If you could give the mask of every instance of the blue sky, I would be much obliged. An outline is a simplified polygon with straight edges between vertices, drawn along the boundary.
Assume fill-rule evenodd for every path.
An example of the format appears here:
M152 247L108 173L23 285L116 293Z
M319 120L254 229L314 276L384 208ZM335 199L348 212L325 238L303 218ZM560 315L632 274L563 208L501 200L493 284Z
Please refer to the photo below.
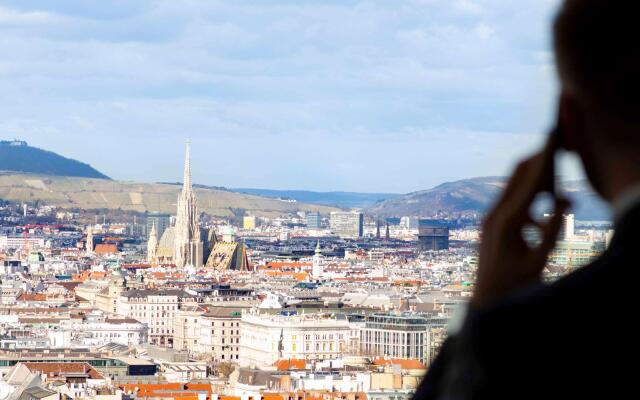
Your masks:
M87 162L113 178L148 182L181 180L185 139L191 138L194 182L212 185L290 189L408 192L428 188L442 182L476 176L506 174L517 159L540 144L553 116L555 80L548 28L558 0L482 0L332 1L328 0L130 1L14 1L0 2L0 138L22 138L37 146Z

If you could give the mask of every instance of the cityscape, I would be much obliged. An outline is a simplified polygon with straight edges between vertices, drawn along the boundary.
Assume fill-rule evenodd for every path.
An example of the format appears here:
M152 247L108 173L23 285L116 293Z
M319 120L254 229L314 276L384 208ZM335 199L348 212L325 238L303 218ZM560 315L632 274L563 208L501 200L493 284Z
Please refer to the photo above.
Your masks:
M190 143L186 145L182 186L175 187L175 212L146 211L132 214L112 209L91 216L38 202L3 201L0 210L0 392L4 398L93 398L106 399L167 398L186 399L358 399L387 400L410 399L447 335L447 326L458 306L468 300L473 290L481 215L460 217L441 212L431 218L415 215L381 217L356 209L329 211L298 211L275 216L251 215L216 217L200 212L191 174ZM543 274L551 281L591 261L606 248L612 232L609 225L575 220L573 213L565 216L559 241ZM46 178L27 174L31 186L47 185ZM5 146L28 146L24 143L4 142Z
M0 259L0 400L411 400L446 342L455 332L475 291L483 220L503 192L516 162L540 147L555 119L557 83L549 27L560 0L504 2L484 0L222 0L107 2L68 0L51 2L8 1L0 5L0 48L7 57L0 61ZM561 155L556 162L557 190L571 201L571 209L552 215L545 199L535 202L517 240L528 250L545 242L544 221L563 223L541 276L546 283L554 282L592 262L608 249L613 237L612 211L588 183L574 156Z

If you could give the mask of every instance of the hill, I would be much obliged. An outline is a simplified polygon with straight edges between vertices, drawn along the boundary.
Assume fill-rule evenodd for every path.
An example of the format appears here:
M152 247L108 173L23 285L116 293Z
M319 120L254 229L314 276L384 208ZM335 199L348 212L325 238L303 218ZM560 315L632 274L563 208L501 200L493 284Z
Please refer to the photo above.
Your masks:
M454 214L461 214L482 213L487 211L505 187L507 178L503 177L480 177L441 184L431 189L411 193L381 202L371 207L368 211L373 214L384 216L394 216L417 215L423 217L430 217L439 213ZM563 190L572 201L576 218L584 220L606 220L610 218L610 212L608 208L585 181L562 182Z
M141 212L152 211L175 213L176 201L180 186L173 184L145 183L124 182L112 180L27 174L0 173L0 199L23 202L41 201L46 204L66 208L129 210ZM259 216L274 216L301 211L312 211L319 210L322 214L337 210L336 208L279 200L217 189L194 187L199 209L211 215L231 217L246 212Z
M379 202L400 196L399 194L383 193L368 193L346 192L319 192L299 190L282 190L260 189L239 188L230 190L237 192L256 195L273 198L287 200L289 199L307 203L331 206L342 208L368 208Z
M14 140L15 141L0 141L0 171L41 174L46 175L79 177L105 179L109 178L89 165L72 159L61 156L55 153L34 147L29 146L26 142Z

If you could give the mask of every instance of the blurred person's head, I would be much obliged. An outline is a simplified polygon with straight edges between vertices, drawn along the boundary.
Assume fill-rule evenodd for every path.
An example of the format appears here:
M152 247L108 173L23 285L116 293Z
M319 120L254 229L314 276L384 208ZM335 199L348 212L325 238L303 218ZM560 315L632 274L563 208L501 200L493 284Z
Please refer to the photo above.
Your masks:
M580 156L590 181L598 192L610 202L626 187L635 182L640 182L640 53L639 41L640 0L565 0L554 25L554 41L557 64L562 90L559 121L562 133L562 144L567 150L574 151Z

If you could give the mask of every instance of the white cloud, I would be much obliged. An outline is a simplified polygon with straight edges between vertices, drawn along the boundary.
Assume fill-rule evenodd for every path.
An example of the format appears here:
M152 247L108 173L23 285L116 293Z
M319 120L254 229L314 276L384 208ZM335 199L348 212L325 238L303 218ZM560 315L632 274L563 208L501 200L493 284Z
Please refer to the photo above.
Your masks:
M413 190L444 178L442 169L431 169L431 159L443 161L466 156L467 132L477 132L476 144L468 156L488 151L511 132L541 132L549 116L553 85L546 31L554 5L534 0L507 2L495 0L335 1L205 1L27 2L15 0L0 8L0 54L10 55L0 59L0 136L22 136L37 145L90 162L109 175L125 179L164 180L179 178L181 152L174 149L188 136L215 149L228 145L241 150L215 153L214 165L234 165L234 172L209 167L207 157L193 163L202 183L250 186L258 169L264 186L373 190ZM510 140L502 161L489 157L448 169L447 177L504 171L504 164L523 152L516 140ZM371 180L362 179L370 161L359 148L370 146L370 152L385 152L384 140L394 145L385 157L390 173ZM337 152L321 170L296 155L312 144L322 152ZM427 139L410 133L430 131L429 140L439 142L438 152L422 158L415 143L430 151ZM103 143L101 152L90 146L92 134ZM114 161L114 154L136 163L140 168ZM419 179L414 171L429 168L429 177ZM282 166L270 166L268 175L262 168L265 159ZM297 160L294 175L290 168L289 159ZM351 172L332 165L350 165ZM245 154L247 158L238 164L237 155ZM411 160L401 153L410 148Z

